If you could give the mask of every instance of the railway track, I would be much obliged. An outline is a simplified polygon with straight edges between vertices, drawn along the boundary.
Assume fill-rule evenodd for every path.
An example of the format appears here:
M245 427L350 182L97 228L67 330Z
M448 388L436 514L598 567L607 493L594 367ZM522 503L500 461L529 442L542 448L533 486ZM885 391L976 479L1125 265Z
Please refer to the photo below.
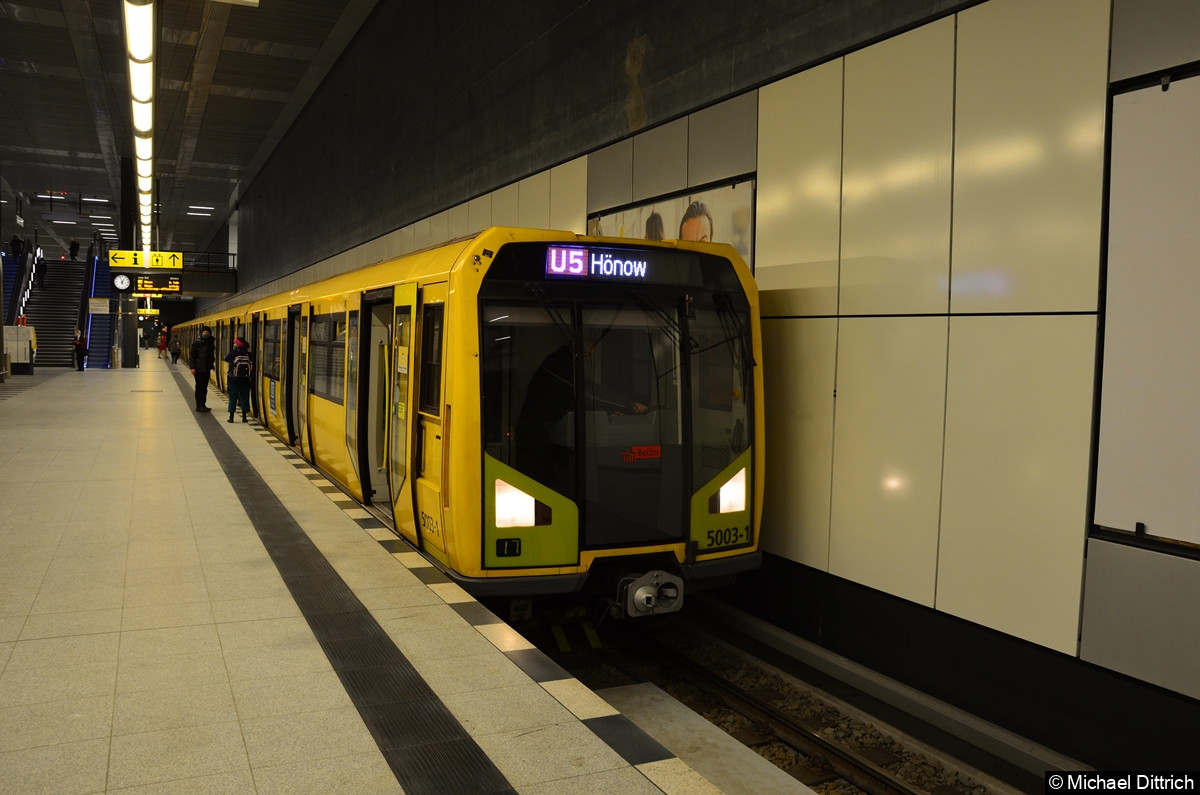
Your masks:
M715 698L753 723L768 728L770 735L747 736L753 746L779 741L795 750L800 761L786 770L801 782L810 786L833 783L840 779L865 792L880 795L924 795L925 790L911 786L876 762L899 762L892 753L861 753L838 744L822 735L823 725L796 718L775 705L785 696L775 692L754 692L735 683L716 670L702 665L655 638L643 636L643 642L661 662L666 662L679 678L689 683L710 698Z
M981 795L1006 789L984 786L940 759L928 756L928 749L912 751L869 725L846 728L862 721L847 718L835 708L798 695L792 684L780 680L771 668L707 635L693 625L683 625L673 617L604 624L596 631L582 614L541 622L539 626L520 629L583 683L595 690L647 682L657 686L807 786L821 793L931 793L935 795Z

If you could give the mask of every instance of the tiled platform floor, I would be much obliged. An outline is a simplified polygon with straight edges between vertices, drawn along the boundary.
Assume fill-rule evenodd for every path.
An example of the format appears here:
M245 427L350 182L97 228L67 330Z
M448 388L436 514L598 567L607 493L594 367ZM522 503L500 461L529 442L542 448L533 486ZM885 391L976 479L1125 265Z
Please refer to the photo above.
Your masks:
M253 424L226 424L220 394L210 394L211 415L192 412L188 371L151 358L141 369L63 372L0 403L0 792L402 792L401 783L281 576L201 427L227 436L357 597L508 784L493 792L715 792L714 787L635 728L597 695L539 663L538 652L454 585L422 574L419 555L389 553L303 462L298 467ZM405 780L409 792L456 792L452 772L435 768Z

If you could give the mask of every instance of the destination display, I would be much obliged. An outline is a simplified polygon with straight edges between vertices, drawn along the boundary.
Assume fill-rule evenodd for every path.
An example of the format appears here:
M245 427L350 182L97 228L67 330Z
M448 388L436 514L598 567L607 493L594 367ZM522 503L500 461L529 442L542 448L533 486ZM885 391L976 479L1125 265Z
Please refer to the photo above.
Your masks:
M692 281L690 260L670 251L590 246L547 246L544 275L548 278L587 281L604 281L687 284Z
M162 276L156 275L144 276L138 275L136 279L136 291L148 293L181 293L181 281L179 276Z

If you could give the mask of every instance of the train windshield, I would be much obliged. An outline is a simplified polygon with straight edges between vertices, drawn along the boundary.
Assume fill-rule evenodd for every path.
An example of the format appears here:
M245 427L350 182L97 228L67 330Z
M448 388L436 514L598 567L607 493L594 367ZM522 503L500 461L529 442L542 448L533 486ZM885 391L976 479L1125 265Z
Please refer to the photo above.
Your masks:
M696 489L718 476L749 443L748 309L721 293L705 293L680 287L542 290L525 284L524 295L482 301L483 440L487 454L577 504L585 548L680 541L685 535L688 502Z

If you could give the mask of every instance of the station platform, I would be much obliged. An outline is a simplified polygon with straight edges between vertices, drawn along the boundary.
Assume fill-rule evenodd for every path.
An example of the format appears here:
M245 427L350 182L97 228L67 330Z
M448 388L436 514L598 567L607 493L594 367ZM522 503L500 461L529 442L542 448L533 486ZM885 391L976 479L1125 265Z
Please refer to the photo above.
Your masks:
M228 424L224 396L210 391L210 414L193 411L193 381L184 366L150 358L138 369L39 372L38 384L0 400L0 727L0 792L113 792L706 793L728 791L687 763L678 739L653 737L633 718L590 691L445 577L256 422ZM809 791L770 768L766 785L740 774L747 791Z

